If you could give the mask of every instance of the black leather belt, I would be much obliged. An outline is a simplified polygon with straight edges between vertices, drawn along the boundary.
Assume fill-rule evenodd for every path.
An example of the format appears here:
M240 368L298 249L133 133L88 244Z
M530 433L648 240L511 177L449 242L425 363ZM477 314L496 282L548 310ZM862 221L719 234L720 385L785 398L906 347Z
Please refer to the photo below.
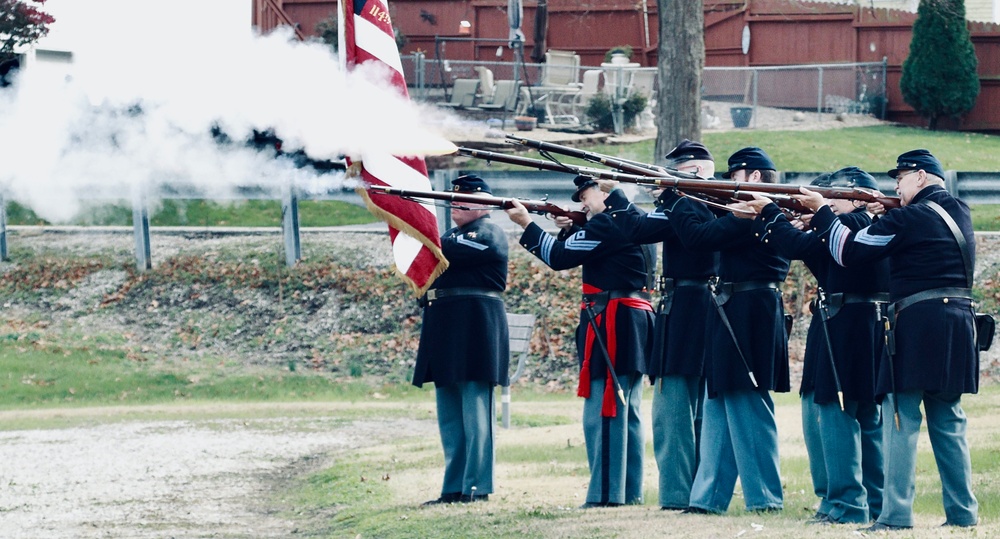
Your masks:
M780 282L757 281L744 281L740 282L721 282L713 287L714 299L718 305L726 304L733 294L762 289L772 289L780 292Z
M669 292L676 288L691 287L707 287L712 279L707 278L701 279L686 279L661 277L659 284L659 292L662 294L669 294Z
M972 299L971 289L967 288L953 287L944 287L923 291L910 295L890 304L888 313L891 319L905 308L918 302L934 299L954 298L959 299Z
M832 303L840 302L842 304L875 303L889 303L889 293L871 293L867 294L857 293L832 293L827 296L829 301Z
M724 282L720 284L720 287L729 287L731 293L738 293L761 289L769 289L780 290L781 282L753 281L745 281L741 282Z
M826 310L826 318L830 319L837 315L842 307L849 304L872 304L870 305L884 304L889 302L889 297L888 293L832 293L825 296L826 300L823 306ZM813 314L819 313L820 304L819 297L815 297L810 303L809 308Z
M422 297L418 299L418 303L421 307L425 307L429 305L434 301L447 297L463 296L482 297L488 297L502 299L502 295L499 291L490 289L467 287L457 287L453 288L431 289Z
M606 304L610 300L627 298L642 299L647 301L651 301L651 293L640 290L612 290L594 294L583 294L582 301L586 303Z

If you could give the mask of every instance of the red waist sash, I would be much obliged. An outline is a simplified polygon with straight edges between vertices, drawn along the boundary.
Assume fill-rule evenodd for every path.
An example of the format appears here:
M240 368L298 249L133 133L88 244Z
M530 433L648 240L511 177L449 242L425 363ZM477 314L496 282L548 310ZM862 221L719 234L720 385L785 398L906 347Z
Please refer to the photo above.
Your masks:
M577 395L584 398L590 398L591 373L590 375L591 351L596 335L594 331L594 325L600 327L602 318L606 320L604 334L608 357L612 369L616 366L617 352L617 340L616 321L617 309L621 306L652 312L652 306L648 300L638 298L625 297L609 299L606 307L603 312L597 315L594 324L588 323L585 339L583 363L581 369ZM602 417L616 417L617 410L616 401L616 392L610 372L607 372L604 394L602 404ZM583 287L583 295L599 294L603 291L584 282ZM580 309L586 309L587 303L583 302ZM591 301L590 306L595 304Z

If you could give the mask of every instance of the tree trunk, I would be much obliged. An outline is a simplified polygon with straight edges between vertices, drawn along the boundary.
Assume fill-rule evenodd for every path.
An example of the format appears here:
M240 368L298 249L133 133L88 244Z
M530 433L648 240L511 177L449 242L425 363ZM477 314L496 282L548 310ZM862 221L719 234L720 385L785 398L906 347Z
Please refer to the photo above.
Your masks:
M703 0L657 0L659 19L658 75L659 85L657 93L658 110L656 124L658 130L655 148L655 161L661 164L664 156L684 138L701 141L701 106L700 99L705 56Z

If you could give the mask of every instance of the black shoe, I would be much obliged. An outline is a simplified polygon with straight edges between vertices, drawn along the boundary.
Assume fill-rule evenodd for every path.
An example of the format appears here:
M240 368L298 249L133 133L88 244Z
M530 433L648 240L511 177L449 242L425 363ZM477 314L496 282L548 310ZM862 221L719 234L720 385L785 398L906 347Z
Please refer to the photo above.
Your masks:
M661 510L664 511L679 512L683 513L688 508L684 507L665 506L661 506Z
M868 527L860 529L859 531L864 532L883 532L894 531L913 528L910 526L900 526L883 523L879 522L875 522L874 524Z
M431 500L423 503L422 506L428 506L442 504L448 504L455 503L461 501L462 495L461 493L443 493L440 497L434 500Z
M766 506L768 507L763 507L750 510L750 512L759 514L770 513L778 513L783 511L783 508L778 506Z
M686 508L681 511L682 514L713 514L713 512L703 508L690 506Z
M805 522L806 525L831 525L835 523L828 514L817 513L813 518Z
M978 523L968 524L959 524L946 521L940 526L945 527L956 527L967 528L976 527Z
M488 501L490 495L486 494L477 495L469 494L461 494L459 501L463 503L483 502Z

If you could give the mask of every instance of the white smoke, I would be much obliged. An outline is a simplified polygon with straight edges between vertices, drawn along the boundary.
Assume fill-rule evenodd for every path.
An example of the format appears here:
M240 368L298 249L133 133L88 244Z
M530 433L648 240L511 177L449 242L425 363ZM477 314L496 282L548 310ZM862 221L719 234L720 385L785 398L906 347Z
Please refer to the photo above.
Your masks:
M454 148L441 134L427 130L441 120L430 108L403 99L387 82L386 73L364 68L345 75L327 44L295 41L290 32L277 31L263 37L252 34L248 19L242 31L220 32L220 21L199 17L206 2L149 3L120 0L102 0L103 9L87 10L86 40L77 40L69 73L29 63L10 88L0 91L0 193L30 207L42 218L61 223L77 214L84 198L114 198L128 201L140 191L152 193L165 184L191 186L207 198L229 198L236 186L260 186L277 191L286 184L317 185L317 172L244 145L254 132L270 129L284 141L283 150L303 149L313 159L337 159L343 155L358 155L373 148L399 155L426 155L452 152ZM221 145L212 135L212 127L218 127L234 142ZM323 175L323 182L342 182L341 176ZM136 24L137 9L147 24ZM58 15L52 33L63 21Z

